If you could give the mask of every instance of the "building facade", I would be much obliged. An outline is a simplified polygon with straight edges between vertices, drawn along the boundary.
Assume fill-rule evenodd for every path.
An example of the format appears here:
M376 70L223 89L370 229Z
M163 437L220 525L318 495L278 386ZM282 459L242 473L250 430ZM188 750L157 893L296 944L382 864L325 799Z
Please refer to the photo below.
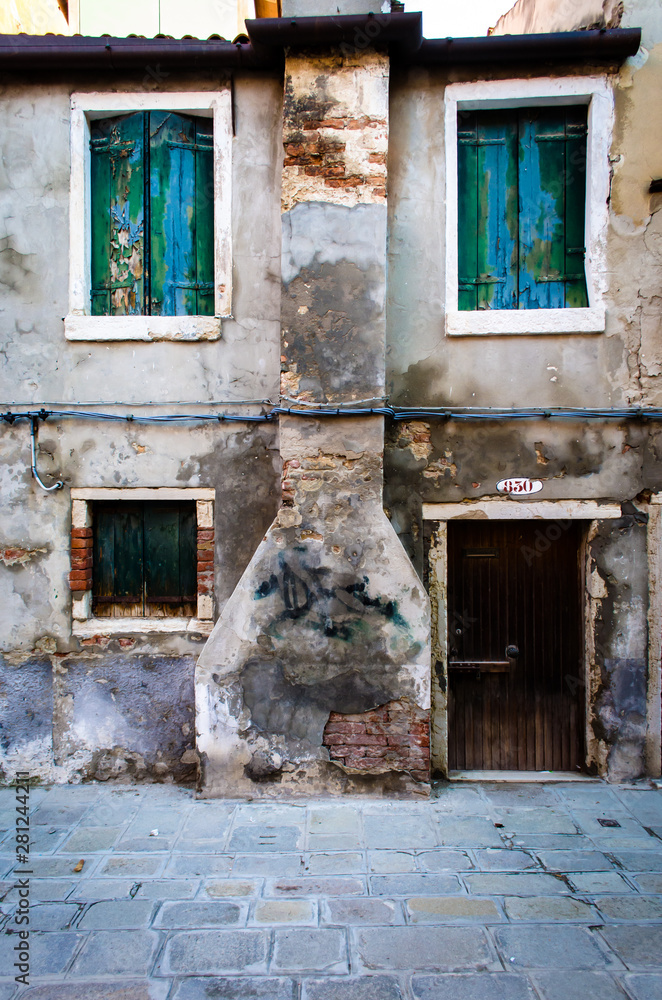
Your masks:
M279 18L248 21L249 41L32 37L0 40L3 235L0 245L3 357L2 516L2 764L4 781L25 769L41 780L195 780L204 795L427 794L430 778L465 771L589 772L615 781L660 774L660 591L659 224L662 154L655 144L662 30L655 7L641 1L587 15L549 35L527 34L527 23L484 39L422 40L420 15L371 4L290 1Z

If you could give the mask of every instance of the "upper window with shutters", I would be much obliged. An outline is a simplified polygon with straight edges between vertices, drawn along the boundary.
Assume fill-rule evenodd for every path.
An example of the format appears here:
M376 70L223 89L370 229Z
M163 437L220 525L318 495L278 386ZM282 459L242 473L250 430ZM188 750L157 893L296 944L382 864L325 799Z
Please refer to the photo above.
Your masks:
M65 322L66 337L73 340L208 340L220 337L222 318L231 312L231 113L229 88L219 92L199 94L74 95L72 99L71 146L70 307Z
M602 77L540 80L502 81L449 85L446 94L446 332L450 335L471 335L602 332L606 323L602 298L605 280L604 244L606 226L612 108L611 93Z

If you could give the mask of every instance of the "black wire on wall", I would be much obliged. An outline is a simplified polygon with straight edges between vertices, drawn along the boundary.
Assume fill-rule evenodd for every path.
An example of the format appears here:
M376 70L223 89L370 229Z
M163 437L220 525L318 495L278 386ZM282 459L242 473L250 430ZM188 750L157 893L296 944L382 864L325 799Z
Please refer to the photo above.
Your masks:
M396 421L405 421L418 419L470 421L494 421L540 419L638 420L643 422L662 420L662 408L624 407L617 408L597 407L525 407L521 408L477 407L400 407L382 406L360 407L344 405L312 405L289 407L273 405L267 412L259 414L239 414L223 412L205 413L172 413L159 415L59 409L9 410L0 414L4 422L10 425L21 419L75 418L134 423L159 424L192 422L207 423L223 422L264 423L273 422L283 415L302 417L362 417L380 415Z

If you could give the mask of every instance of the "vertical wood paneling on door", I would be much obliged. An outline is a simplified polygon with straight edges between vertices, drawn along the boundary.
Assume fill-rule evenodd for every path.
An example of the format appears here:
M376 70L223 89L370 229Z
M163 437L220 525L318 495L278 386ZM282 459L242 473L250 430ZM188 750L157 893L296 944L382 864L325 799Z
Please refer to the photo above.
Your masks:
M583 687L567 683L567 676L579 678L582 660L580 577L578 563L581 528L577 523L532 523L495 521L482 523L450 522L448 531L449 577L449 761L451 769L479 769L573 770L583 763ZM519 647L520 657L512 662L510 672L497 672L489 663L505 661L505 646L512 643ZM452 661L487 662L483 670L452 669Z

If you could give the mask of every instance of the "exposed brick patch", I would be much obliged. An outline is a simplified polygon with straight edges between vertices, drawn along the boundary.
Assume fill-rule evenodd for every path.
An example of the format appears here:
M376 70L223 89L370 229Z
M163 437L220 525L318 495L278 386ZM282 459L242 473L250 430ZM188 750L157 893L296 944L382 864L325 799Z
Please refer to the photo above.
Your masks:
M300 462L294 458L283 463L281 486L282 490L282 501L285 506L293 506L295 497L296 487L296 480L298 477L296 470L300 468Z
M47 551L46 547L32 549L16 546L7 547L0 550L0 561L5 567L23 566L39 555L45 554Z
M202 595L212 595L214 591L214 574L213 570L214 558L214 528L197 528L197 594Z
M348 769L368 773L382 773L387 770L408 771L417 781L428 781L430 773L430 755L429 712L404 700L391 702L366 713L354 715L331 713L324 730L323 743L329 751L331 759Z
M69 582L70 588L75 594L91 590L93 583L93 529L89 527L72 527L70 544L71 554L71 571L69 575Z
M285 128L283 144L285 153L284 169L294 169L298 174L308 177L319 178L321 183L330 188L363 188L370 189L374 197L386 198L386 178L385 174L386 152L378 150L361 149L358 154L366 171L356 172L357 149L349 150L346 141L333 135L324 134L324 130L353 132L378 129L381 137L387 128L386 122L380 119L347 116L340 118L312 119L305 122L305 131ZM384 173L375 175L374 170L376 165L384 167ZM348 162L352 162L354 169L348 167Z

